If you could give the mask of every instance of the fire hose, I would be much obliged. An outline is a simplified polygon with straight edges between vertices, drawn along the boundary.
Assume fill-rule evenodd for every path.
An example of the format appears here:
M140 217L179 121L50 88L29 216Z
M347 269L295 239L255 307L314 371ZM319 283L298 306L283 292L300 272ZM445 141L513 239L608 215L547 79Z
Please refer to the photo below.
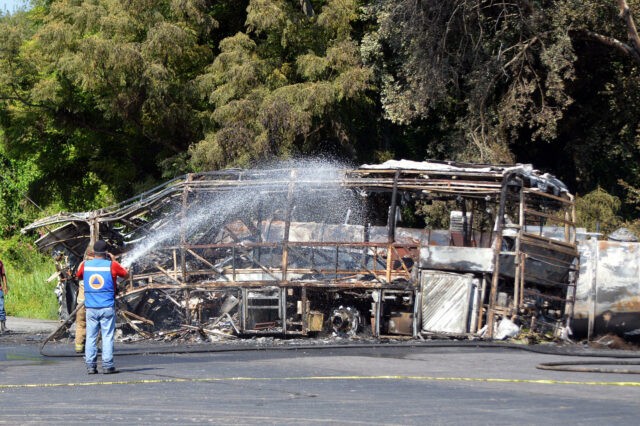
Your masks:
M41 345L39 351L41 355L46 356L51 356L47 355L43 352L46 344L56 336L67 330L66 329L75 321L77 311L84 306L84 301L78 303L75 309L71 312L66 320L54 331L47 336ZM80 354L76 356L81 356Z
M595 368L577 367L584 365L640 365L640 361L578 361L574 362L557 362L543 363L536 366L536 368L543 370L574 372L605 373L632 374L640 374L640 369L622 369L600 368Z

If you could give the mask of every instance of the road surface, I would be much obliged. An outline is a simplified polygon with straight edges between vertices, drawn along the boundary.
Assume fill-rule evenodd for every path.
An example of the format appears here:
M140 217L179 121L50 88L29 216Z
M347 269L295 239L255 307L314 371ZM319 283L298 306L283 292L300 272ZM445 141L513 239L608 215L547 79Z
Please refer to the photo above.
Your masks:
M72 344L47 344L48 353L67 356L43 357L38 353L38 336L24 335L22 340L7 340L0 336L0 423L181 423L254 424L458 424L462 423L525 424L571 423L590 424L637 423L640 413L640 375L557 372L535 369L540 362L587 359L496 348L452 347L367 347L266 350L254 341L244 344L207 346L224 352L173 354L167 353L145 354L139 352L164 352L185 346L161 346L150 344L116 345L116 363L121 373L114 375L86 375L82 358L74 357Z

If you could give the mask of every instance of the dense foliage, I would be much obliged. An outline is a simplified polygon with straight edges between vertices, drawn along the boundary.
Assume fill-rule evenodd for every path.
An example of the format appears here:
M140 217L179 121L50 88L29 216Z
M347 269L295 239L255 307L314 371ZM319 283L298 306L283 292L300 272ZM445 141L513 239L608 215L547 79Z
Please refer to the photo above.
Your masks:
M579 203L581 223L592 228L599 219L607 229L636 219L640 196L640 48L629 23L640 20L640 0L515 0L511 2L492 0L36 0L28 10L0 17L0 226L4 237L42 213L26 201L25 194L49 211L84 210L127 197L166 178L187 171L251 165L266 159L321 154L358 163L396 158L420 160L430 158L490 162L529 162L560 177L579 195L592 193Z

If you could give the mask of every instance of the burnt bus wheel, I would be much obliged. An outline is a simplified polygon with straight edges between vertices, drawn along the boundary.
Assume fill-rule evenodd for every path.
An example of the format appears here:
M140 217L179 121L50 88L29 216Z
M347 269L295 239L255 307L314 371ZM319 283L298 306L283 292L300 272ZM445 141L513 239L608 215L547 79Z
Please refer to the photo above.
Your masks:
M329 320L330 325L333 331L338 334L344 334L348 336L355 336L360 331L362 322L360 312L356 307L340 305L332 311Z

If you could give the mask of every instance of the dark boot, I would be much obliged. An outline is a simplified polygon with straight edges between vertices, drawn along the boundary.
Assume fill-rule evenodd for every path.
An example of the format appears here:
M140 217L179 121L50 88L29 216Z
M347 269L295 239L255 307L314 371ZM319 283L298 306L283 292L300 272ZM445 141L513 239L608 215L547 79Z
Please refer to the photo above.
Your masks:
M1 321L0 324L0 333L4 333L6 330L6 321Z

